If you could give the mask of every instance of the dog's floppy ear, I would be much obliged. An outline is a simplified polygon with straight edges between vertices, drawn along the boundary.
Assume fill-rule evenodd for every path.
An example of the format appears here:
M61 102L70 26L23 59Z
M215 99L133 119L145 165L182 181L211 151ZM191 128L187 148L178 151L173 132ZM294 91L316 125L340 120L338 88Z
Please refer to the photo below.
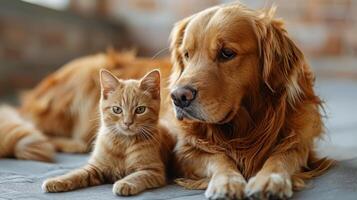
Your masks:
M256 22L257 28L257 35L260 51L260 57L262 68L262 78L267 87L273 92L280 91L285 88L291 98L297 98L301 92L297 81L301 70L303 69L305 63L303 54L295 44L289 37L286 30L284 29L282 20L273 19L276 8L272 7L271 9L261 14Z
M171 58L173 65L173 70L171 74L171 83L173 83L180 75L184 68L182 55L179 49L182 43L186 28L188 24L192 17L192 16L184 19L176 23L173 28L170 35L170 42Z

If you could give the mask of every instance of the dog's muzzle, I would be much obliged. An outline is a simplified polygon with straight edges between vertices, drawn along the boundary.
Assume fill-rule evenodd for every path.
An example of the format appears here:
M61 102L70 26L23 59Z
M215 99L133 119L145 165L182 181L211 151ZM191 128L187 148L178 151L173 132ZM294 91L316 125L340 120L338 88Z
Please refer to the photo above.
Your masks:
M196 98L197 90L196 90L189 86L185 86L183 87L179 87L172 91L174 92L171 93L171 97L175 106L179 107L179 108L183 109L189 106L192 102Z

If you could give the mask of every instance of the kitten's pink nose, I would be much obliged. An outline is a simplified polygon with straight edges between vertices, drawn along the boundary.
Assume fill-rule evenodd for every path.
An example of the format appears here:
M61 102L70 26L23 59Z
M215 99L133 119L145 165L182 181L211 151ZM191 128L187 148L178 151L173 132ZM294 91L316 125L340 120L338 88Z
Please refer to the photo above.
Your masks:
M124 125L128 128L131 127L129 126L133 124L133 121L124 121Z

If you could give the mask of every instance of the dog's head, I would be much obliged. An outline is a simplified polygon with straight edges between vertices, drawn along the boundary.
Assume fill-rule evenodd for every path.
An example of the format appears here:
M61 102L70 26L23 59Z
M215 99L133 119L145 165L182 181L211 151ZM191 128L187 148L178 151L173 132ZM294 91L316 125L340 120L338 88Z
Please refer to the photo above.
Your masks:
M286 91L291 95L292 100L298 97L299 93L295 68L301 68L303 55L289 38L280 21L273 19L274 8L268 11L253 11L239 4L231 4L210 8L178 22L171 33L171 49L174 66L170 85L171 95L178 120L186 119L208 123L224 123L230 121L236 114L244 97L251 94L252 90L260 90L264 89L271 93Z

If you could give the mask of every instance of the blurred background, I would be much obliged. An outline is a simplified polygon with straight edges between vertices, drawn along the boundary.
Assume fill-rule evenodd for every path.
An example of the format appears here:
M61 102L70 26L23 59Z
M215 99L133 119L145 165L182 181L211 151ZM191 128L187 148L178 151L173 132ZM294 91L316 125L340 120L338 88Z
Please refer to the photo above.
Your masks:
M107 47L114 47L118 49L137 49L139 55L151 57L156 56L167 56L168 38L171 28L176 21L211 6L232 1L226 0L22 0L0 0L0 100L9 102L17 91L33 87L37 82L47 74L55 70L68 61L79 56L105 51ZM355 148L357 139L356 133L357 127L357 60L357 0L240 0L245 4L255 9L267 7L273 3L278 6L277 16L285 19L287 29L292 37L304 52L317 76L317 90L327 103L327 131L331 133L328 140L343 148ZM327 148L332 153L337 153L335 149Z

